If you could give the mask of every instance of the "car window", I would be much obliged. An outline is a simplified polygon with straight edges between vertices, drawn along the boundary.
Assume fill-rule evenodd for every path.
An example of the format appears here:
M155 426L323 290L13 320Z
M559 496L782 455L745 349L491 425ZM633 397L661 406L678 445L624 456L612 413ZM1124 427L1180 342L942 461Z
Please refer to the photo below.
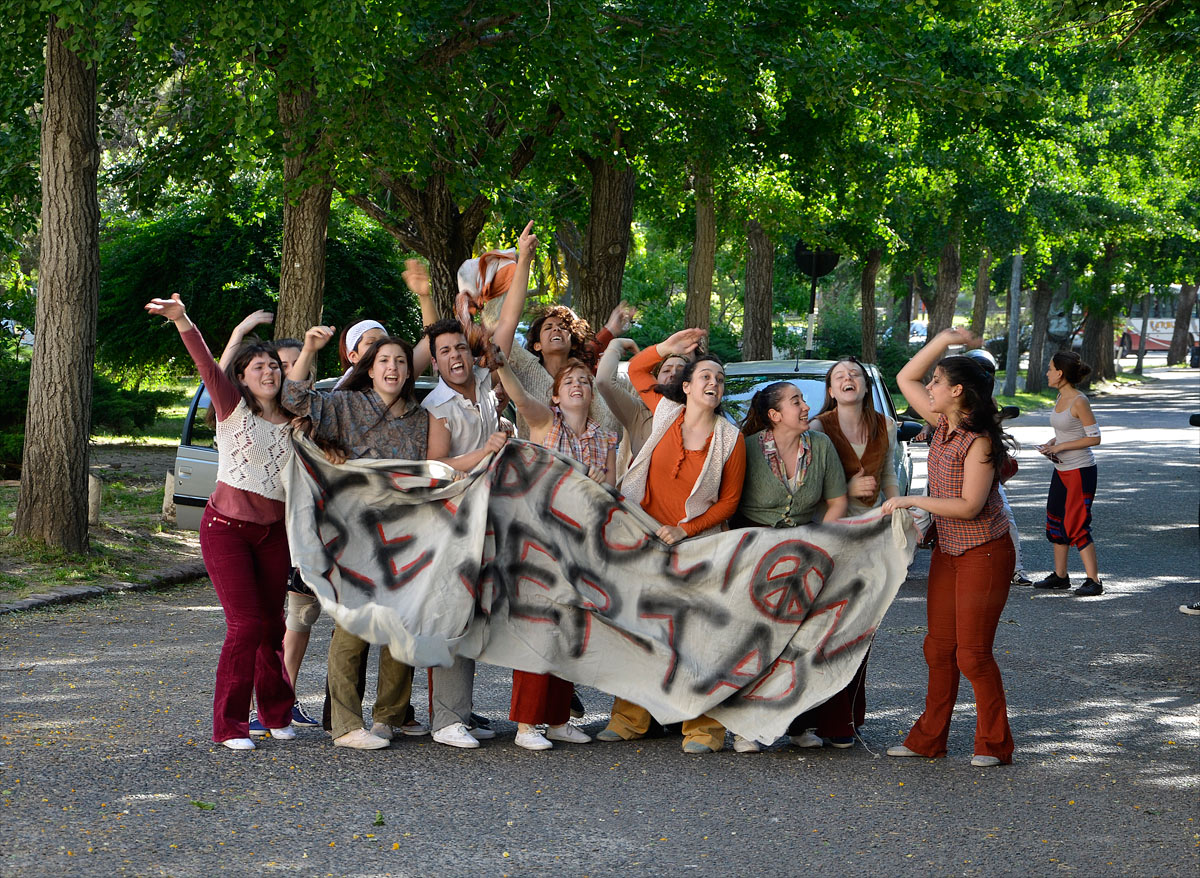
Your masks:
M184 438L184 444L197 447L215 448L215 431L208 424L206 419L211 402L208 392L202 387L199 399L196 404L188 435Z
M824 403L825 391L823 378L814 378L787 376L749 376L727 375L723 405L729 417L740 425L749 409L750 401L756 391L780 380L790 381L799 389L814 417Z

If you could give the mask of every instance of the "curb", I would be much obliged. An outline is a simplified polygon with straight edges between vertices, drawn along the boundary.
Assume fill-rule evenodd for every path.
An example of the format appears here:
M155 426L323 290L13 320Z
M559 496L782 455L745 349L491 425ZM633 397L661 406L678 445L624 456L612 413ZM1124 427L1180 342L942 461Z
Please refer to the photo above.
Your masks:
M118 581L102 585L67 586L42 593L33 594L19 601L0 605L0 615L82 600L95 596L116 593L145 591L187 583L206 577L207 573L203 561L194 561L156 572L142 575L135 581Z

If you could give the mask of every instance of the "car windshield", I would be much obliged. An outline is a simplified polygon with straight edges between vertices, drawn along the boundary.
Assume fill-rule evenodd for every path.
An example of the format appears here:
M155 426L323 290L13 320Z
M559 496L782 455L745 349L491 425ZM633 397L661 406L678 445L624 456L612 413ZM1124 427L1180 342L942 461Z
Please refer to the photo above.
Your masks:
M823 404L825 396L824 378L786 375L727 375L723 404L728 416L740 425L749 409L750 401L756 391L778 381L789 381L799 389L814 418Z

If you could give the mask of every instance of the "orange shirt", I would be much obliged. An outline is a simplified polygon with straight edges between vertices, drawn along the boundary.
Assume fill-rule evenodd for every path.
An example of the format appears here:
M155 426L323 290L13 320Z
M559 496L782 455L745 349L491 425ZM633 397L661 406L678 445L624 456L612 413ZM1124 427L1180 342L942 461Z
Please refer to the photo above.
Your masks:
M686 515L685 504L703 469L711 441L711 435L703 449L690 450L683 447L682 427L684 416L682 412L653 450L645 491L641 504L644 510L660 523L679 526L691 537L728 520L737 509L742 491L746 462L744 439L740 434L733 450L723 466L720 490L716 502L694 520L681 522ZM663 397L652 389L657 380L650 371L661 359L653 346L641 352L630 361L629 378L649 409L654 411Z

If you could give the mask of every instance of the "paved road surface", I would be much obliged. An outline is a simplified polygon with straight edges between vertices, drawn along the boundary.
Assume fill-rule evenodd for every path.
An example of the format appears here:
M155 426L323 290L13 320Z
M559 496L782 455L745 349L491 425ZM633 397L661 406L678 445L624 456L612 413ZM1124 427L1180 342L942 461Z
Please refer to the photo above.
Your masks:
M118 597L0 618L0 875L592 875L791 876L818 869L824 875L1197 875L1200 868L1200 738L1197 707L1200 618L1180 615L1176 606L1200 598L1197 528L1200 431L1187 427L1187 414L1200 407L1198 372L1172 372L1155 385L1103 398L1094 406L1104 431L1095 527L1106 593L1093 600L1015 589L1003 616L996 648L1008 688L1017 762L998 769L971 769L973 706L960 703L945 760L891 760L882 754L914 721L923 698L924 555L884 621L872 652L864 742L849 751L779 749L755 755L684 756L677 739L567 747L533 755L513 746L511 724L499 721L500 739L473 753L408 738L377 754L335 750L319 732L301 732L294 743L268 741L252 754L231 753L209 741L212 680L223 629L221 611L206 583L161 593ZM1030 449L1010 490L1021 524L1028 570L1044 573L1052 553L1039 532L1049 467ZM299 683L303 701L316 712L329 628L321 621ZM478 706L495 718L507 715L508 675L481 668ZM1046 413L1018 420L1015 433L1029 449L1048 435ZM585 690L590 731L603 727L608 698Z

